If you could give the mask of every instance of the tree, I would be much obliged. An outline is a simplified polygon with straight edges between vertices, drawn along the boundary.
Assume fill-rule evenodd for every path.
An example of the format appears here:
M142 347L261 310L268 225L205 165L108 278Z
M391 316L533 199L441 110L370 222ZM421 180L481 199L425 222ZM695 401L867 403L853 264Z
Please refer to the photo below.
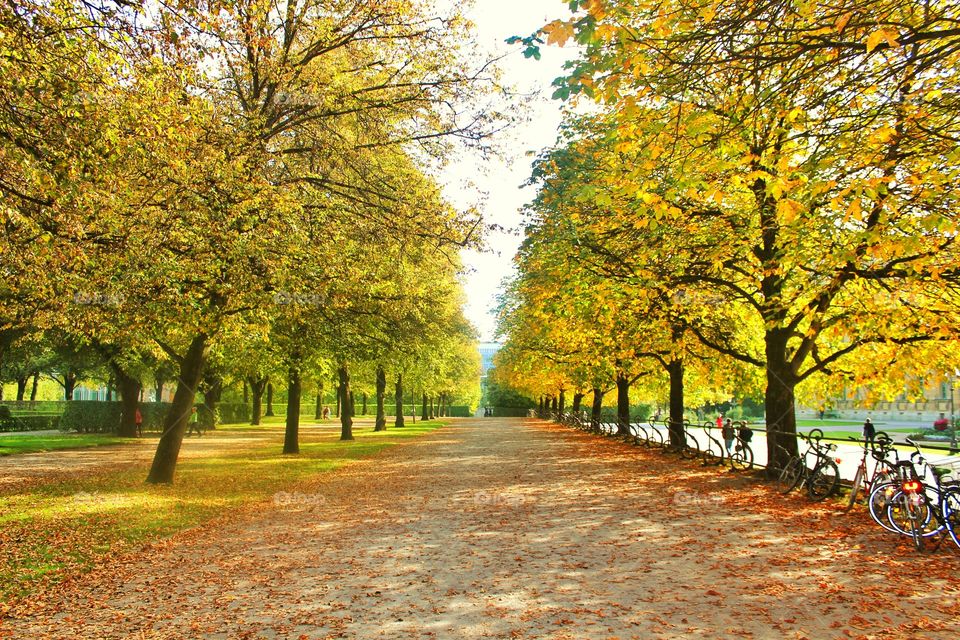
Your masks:
M543 34L553 43L576 37L584 53L568 77L556 81L559 98L582 94L602 100L611 121L609 132L625 161L611 186L619 193L647 205L619 223L666 226L670 231L670 251L679 257L672 282L705 287L740 304L748 323L763 335L763 350L720 344L703 335L703 345L765 370L769 457L774 468L796 449L794 406L795 388L803 380L832 371L865 345L953 339L953 306L943 303L956 298L955 193L945 186L956 165L956 123L942 98L957 82L953 33L942 27L955 19L956 8L937 2L920 12L913 3L900 2L812 6L801 3L762 3L746 14L736 2L705 5L694 3L595 2L571 5L587 13L546 26Z

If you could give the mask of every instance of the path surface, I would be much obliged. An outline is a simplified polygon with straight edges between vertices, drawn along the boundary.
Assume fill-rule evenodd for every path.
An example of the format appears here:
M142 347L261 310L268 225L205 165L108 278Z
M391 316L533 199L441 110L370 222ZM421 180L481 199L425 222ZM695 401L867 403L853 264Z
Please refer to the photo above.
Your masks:
M812 507L801 498L785 504L766 487L738 476L690 465L670 475L677 462L640 449L535 420L469 419L289 491L248 514L192 532L63 587L32 617L0 622L0 637L33 638L652 638L932 638L960 632L956 552L920 558L867 522L864 515L840 516L834 508Z

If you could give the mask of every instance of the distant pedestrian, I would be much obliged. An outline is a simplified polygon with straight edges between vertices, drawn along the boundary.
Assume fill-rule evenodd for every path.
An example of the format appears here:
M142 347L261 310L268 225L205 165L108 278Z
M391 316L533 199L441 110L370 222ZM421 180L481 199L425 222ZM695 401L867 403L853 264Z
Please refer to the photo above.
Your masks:
M732 456L733 445L735 438L735 432L733 426L732 420L728 418L722 425L722 435L728 456Z
M724 414L721 412L718 416L716 420L716 425L718 429L722 429L724 426Z
M189 429L187 435L191 435L195 430L198 436L202 436L202 432L200 428L199 429L198 411L195 405L192 410L188 420L189 424Z
M330 415L330 409L328 406L324 406L322 410L322 418L325 420L329 419Z
M872 447L876 433L875 427L871 421L870 418L866 418L862 430L862 434L865 441L867 443Z
M139 406L135 409L135 418L136 432L138 437L142 437L142 429L143 417L141 412Z

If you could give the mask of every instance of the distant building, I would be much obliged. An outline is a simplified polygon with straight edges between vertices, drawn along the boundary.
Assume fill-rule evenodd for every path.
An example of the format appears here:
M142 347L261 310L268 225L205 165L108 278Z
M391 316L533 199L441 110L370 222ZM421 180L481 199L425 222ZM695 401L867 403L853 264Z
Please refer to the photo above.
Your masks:
M498 352L502 345L500 343L492 342L483 342L479 344L479 351L482 363L482 379L485 383L488 372L493 366L493 360L496 353Z

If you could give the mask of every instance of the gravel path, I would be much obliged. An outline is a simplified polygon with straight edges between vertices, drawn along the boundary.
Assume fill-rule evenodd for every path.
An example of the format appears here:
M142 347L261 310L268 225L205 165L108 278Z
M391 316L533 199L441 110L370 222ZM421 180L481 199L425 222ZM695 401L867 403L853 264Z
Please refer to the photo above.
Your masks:
M943 637L960 631L957 578L960 554L945 549L933 557L918 557L899 541L881 534L863 513L843 516L835 506L811 506L802 498L785 501L751 479L690 464L679 467L673 458L535 420L468 419L276 496L273 502L179 537L89 575L39 603L36 615L0 623L0 637L115 638L816 638L898 638Z

